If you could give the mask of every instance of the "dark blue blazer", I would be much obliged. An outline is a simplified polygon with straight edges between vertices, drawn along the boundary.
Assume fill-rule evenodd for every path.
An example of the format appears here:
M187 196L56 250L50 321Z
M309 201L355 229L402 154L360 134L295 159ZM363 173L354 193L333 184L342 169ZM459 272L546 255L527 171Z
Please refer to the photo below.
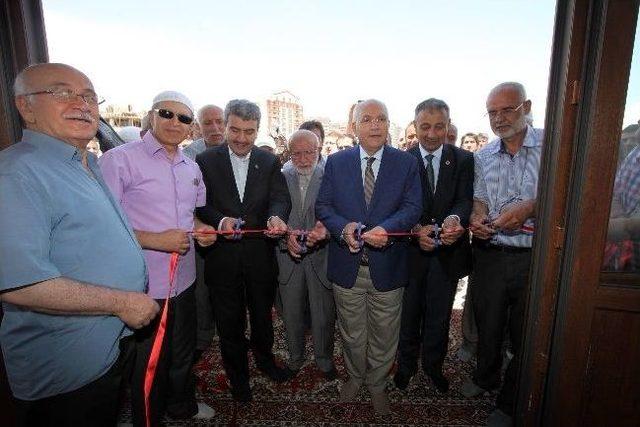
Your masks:
M370 229L379 225L389 232L401 232L409 230L418 223L422 210L422 190L417 157L385 145L369 209L365 203L359 146L330 155L327 161L321 186L316 203L316 217L324 224L331 234L328 253L328 279L339 286L351 289L355 282L362 252L352 254L340 236L345 226L351 222L361 222ZM382 249L368 248L370 271L374 287L381 291L392 290L406 285L408 281L407 239L390 239L391 243Z

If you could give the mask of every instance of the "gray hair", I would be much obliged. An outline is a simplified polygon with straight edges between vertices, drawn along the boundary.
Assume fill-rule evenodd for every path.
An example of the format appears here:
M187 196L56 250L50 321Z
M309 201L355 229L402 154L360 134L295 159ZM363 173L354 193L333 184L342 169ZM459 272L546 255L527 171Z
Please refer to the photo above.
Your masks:
M420 112L424 111L445 111L448 118L450 115L450 110L448 105L442 100L434 98L430 98L424 101L423 101L416 106L414 115L416 118Z
M519 95L520 100L523 102L527 100L527 96L525 88L521 83L517 82L503 82L494 87L490 92L489 97L498 92L505 90L511 90L516 91Z
M197 113L197 121L198 123L202 123L202 117L203 115L207 110L216 109L222 110L219 106L211 104L207 104L199 109ZM225 115L225 119L226 121L226 117Z
M309 130L301 129L294 132L289 139L288 144L289 151L295 141L302 140L302 139L309 140L315 143L315 147L319 147L320 143L318 138L316 134Z
M257 128L260 124L261 114L258 105L252 102L245 99L235 99L230 101L229 101L225 108L224 113L224 120L226 124L230 115L236 116L246 121L251 120L257 121Z
M360 118L361 111L363 106L374 103L379 105L383 108L384 112L388 120L389 114L386 105L382 102L376 99L368 99L359 102L355 105L353 115L354 122L357 124L359 122Z

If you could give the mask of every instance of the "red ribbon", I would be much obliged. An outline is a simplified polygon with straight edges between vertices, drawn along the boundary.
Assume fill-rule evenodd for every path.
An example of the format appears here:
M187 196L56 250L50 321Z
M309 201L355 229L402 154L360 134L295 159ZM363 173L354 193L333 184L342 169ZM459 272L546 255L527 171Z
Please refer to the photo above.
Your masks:
M154 339L152 348L146 370L144 382L144 398L145 404L146 426L151 427L150 395L162 346L166 332L166 326L167 320L169 299L174 286L174 281L179 258L179 254L174 252L171 256L169 271L169 289L167 297L164 304L158 328Z

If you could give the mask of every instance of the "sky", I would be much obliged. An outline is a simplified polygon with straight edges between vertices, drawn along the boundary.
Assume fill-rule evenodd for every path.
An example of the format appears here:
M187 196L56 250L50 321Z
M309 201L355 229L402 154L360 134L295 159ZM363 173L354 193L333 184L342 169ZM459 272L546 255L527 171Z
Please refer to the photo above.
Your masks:
M300 98L306 117L327 117L335 121L346 121L350 105L358 99L379 98L388 106L391 121L404 127L413 117L413 110L420 101L432 97L443 99L450 105L452 119L458 126L460 135L468 131L490 131L485 113L486 94L496 83L513 80L523 82L533 103L534 123L543 127L554 19L555 2L551 0L451 0L447 1L413 0L317 0L155 1L151 2L111 0L107 2L87 2L83 0L43 0L50 61L68 63L85 72L108 103L134 106L136 110L147 110L155 93L170 89L184 92L197 107L210 103L222 106L232 98L243 98L258 101L277 91L289 90ZM632 78L625 125L640 119L640 80ZM636 52L631 73L640 74L640 61Z

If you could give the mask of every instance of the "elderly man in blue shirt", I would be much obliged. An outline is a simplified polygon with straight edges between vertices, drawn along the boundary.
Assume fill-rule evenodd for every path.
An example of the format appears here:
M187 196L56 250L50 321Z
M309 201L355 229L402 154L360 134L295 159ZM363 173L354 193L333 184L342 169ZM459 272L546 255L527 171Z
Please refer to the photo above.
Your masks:
M128 338L132 330L148 325L160 310L158 304L144 293L146 282L146 268L141 249L129 224L104 183L94 155L87 152L86 146L96 133L98 121L98 99L91 82L83 73L65 64L38 64L25 69L17 76L14 86L16 104L25 125L22 140L0 154L0 299L3 303L4 317L0 330L0 339L10 385L17 404L19 425L115 425L117 421L119 388L133 350Z
M474 204L469 226L477 242L474 246L474 259L473 284L471 290L478 331L477 366L472 379L467 380L461 391L466 396L470 397L500 387L504 330L508 327L514 358L509 363L501 390L497 399L497 408L489 418L489 425L511 426L524 315L527 296L539 169L541 160L543 131L530 126L526 121L532 108L522 84L514 82L505 82L493 88L486 102L487 112L492 130L499 137L475 153Z

